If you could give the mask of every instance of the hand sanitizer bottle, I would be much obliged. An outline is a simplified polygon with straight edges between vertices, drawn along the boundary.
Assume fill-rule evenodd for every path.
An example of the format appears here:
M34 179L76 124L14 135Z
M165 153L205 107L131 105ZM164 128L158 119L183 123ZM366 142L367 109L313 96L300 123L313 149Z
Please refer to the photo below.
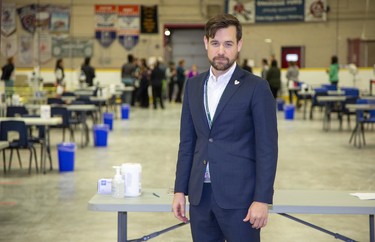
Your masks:
M112 196L115 198L124 198L125 192L125 186L123 178L120 173L120 166L114 166L112 167L116 169L116 173L113 179L112 184Z

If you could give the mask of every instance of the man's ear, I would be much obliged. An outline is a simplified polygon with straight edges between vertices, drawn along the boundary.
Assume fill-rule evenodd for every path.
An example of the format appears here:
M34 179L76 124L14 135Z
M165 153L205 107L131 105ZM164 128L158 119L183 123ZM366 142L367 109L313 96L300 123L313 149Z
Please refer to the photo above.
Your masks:
M205 35L203 39L204 41L206 51L208 47L208 40L206 36Z
M239 53L242 47L243 41L242 37L238 42L237 47Z

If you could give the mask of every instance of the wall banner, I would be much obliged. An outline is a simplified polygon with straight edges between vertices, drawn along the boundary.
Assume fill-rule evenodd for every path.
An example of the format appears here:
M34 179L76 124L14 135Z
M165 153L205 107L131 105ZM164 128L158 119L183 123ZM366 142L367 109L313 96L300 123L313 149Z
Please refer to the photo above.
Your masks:
M141 9L141 33L146 34L158 34L159 31L158 30L159 25L158 22L158 9L157 5L153 6L143 6L142 4Z
M17 51L17 35L15 34L12 35L7 37L1 36L0 43L1 54L6 57L12 57L16 55Z
M50 21L49 28L50 32L59 33L69 33L70 29L70 8L68 7L51 5L49 8L50 16Z
M118 31L117 31L119 39L120 44L128 51L135 47L138 44L140 31L140 14L139 5L119 5L118 8Z
M103 47L109 47L113 42L116 38L116 34L117 12L117 6L115 5L95 5L96 19L96 25L95 29L96 33L95 34L96 38Z
M227 10L226 12L233 15L237 17L238 20L242 23L254 23L255 21L255 2L253 1L231 1L227 0L226 4Z
M305 0L305 20L306 22L315 21L313 22L320 21L325 21L327 20L326 7L327 7L326 0Z
M33 36L29 34L19 35L19 48L18 46L19 51L18 56L18 60L23 64L27 64L31 66L33 63L33 52L34 54L33 47Z
M2 3L1 14L1 34L6 37L9 36L16 31L16 5L13 3Z
M53 37L52 40L52 56L58 58L66 58L71 57L75 58L77 57L81 58L90 57L93 55L93 42L91 39L81 38L65 38Z
M31 4L23 7L18 8L17 10L20 20L21 24L24 29L25 30L30 33L34 33L36 28L36 24L35 26L36 20L36 15L37 7L35 4Z
M255 8L256 14L255 21L258 22L299 22L304 21L304 13L305 9L304 0L255 0Z
M45 63L51 59L52 57L52 38L50 34L46 32L37 32L34 36L34 59L36 63Z

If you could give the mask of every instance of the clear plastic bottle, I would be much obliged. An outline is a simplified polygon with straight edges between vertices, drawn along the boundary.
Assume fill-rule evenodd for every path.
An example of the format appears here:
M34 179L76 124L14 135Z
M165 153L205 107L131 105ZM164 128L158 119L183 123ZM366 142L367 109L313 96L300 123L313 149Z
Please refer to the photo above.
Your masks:
M115 198L124 198L125 194L125 184L123 178L120 173L120 166L114 166L112 167L116 169L116 173L112 181L112 196Z

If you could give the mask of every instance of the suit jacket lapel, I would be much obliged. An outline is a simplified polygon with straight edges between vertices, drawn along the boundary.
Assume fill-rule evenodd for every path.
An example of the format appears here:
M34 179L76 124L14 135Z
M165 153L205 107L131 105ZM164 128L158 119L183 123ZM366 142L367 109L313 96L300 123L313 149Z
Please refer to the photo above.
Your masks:
M238 89L242 84L241 77L243 74L243 72L239 66L237 64L237 66L233 74L224 91L221 97L216 110L215 115L213 118L212 126L214 126L215 122L215 121L220 114L227 103L233 95Z
M209 76L209 72L208 72L204 75L202 75L202 79L200 80L198 89L197 94L197 100L199 104L199 112L201 115L202 121L207 128L209 129L209 125L207 117L207 115L204 103L204 85L207 78L208 80Z

